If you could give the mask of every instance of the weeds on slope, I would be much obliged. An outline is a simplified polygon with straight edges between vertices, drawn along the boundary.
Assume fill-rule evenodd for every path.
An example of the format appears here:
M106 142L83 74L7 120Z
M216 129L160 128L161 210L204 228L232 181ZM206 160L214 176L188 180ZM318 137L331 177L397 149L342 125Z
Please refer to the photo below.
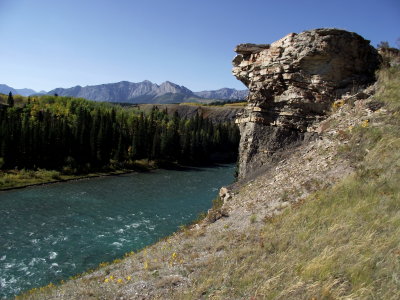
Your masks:
M248 239L236 239L226 242L231 244L233 250L201 270L201 275L197 277L191 290L181 294L181 298L194 299L201 298L224 299L325 299L347 298L360 299L400 299L400 87L400 69L392 68L379 71L379 89L375 99L386 104L375 118L356 126L351 130L349 143L342 151L342 155L354 162L357 167L356 172L330 188L314 193L300 206L289 208L282 214L269 220L262 230L249 228Z
M164 250L160 243L154 246L154 255L168 258L164 264L184 257L184 263L173 269L174 274L185 271L190 282L188 286L177 289L171 287L179 285L172 276L167 276L156 286L166 285L165 280L171 281L170 287L162 290L165 294L157 296L162 299L338 299L400 299L400 103L400 69L391 68L379 72L379 89L375 99L385 104L368 122L364 121L348 131L349 142L341 151L341 157L352 160L357 171L331 187L314 193L298 205L286 209L282 214L266 219L264 226L249 226L246 232L239 232L225 228L210 240L203 240L203 231L182 235L180 253L177 245L170 245L177 248ZM117 298L123 285L110 285L110 274L105 278L101 277L100 283L96 278L86 278L81 283L73 281L68 282L70 292L75 283L81 290L76 298ZM154 265L146 263L147 253L141 253L143 268L150 279ZM201 246L220 255L211 255L204 258L198 257ZM35 293L33 299L44 299L45 293ZM141 260L132 260L129 264L139 264ZM53 296L63 290L57 292L52 288ZM136 278L132 277L131 284Z

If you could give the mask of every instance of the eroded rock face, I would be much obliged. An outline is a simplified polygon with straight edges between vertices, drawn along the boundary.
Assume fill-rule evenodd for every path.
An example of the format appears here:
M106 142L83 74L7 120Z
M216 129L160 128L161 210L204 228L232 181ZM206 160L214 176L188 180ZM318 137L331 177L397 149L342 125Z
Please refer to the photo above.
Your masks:
M241 133L239 171L239 180L247 177L272 161L279 158L280 153L316 134L310 129L312 124L324 117L334 101L341 98L344 94L355 93L375 80L374 73L380 63L380 56L367 40L355 33L334 29L316 29L298 34L292 33L269 45L242 44L237 46L235 50L238 54L233 61L233 74L249 88L248 105L244 113L237 118Z

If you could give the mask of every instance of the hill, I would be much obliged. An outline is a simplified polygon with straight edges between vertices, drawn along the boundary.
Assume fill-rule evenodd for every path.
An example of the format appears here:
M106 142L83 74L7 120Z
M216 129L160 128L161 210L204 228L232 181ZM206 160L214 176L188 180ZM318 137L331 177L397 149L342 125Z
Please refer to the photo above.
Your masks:
M187 119L195 117L196 114L201 115L203 118L212 120L214 122L231 122L235 121L236 115L243 111L243 107L239 106L215 106L193 105L182 103L180 104L140 104L136 106L136 107L145 112L148 113L155 107L162 111L166 110L168 114L172 116L176 113L182 118L187 118Z
M334 29L319 29L296 34L291 34L270 45L241 44L237 49L238 55L234 61L234 74L253 87L246 110L238 120L241 131L239 170L239 181L231 186L222 188L212 208L203 220L137 253L129 253L122 259L110 264L104 263L95 270L55 287L50 286L38 292L27 293L23 298L34 299L270 299L399 299L400 289L398 283L400 246L400 185L400 67L382 68L375 83L375 72L381 58L366 40L356 34ZM263 76L255 74L261 61L264 63ZM357 89L354 84L351 79L357 78Z

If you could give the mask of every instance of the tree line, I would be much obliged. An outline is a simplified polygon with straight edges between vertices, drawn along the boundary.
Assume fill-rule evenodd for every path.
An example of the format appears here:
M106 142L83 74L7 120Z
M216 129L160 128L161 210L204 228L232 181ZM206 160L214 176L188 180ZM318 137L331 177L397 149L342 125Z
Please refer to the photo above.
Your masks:
M122 107L106 103L102 103L68 97L48 96L28 98L18 105L8 98L8 105L0 105L0 167L4 169L19 168L33 169L40 168L61 170L65 172L86 172L97 169L127 167L135 161L144 159L173 162L184 164L201 164L209 162L216 153L224 153L236 160L239 137L238 127L231 122L225 123L214 123L198 114L190 119L182 118L177 114L170 116L167 111L161 111L155 107L147 114L137 109Z

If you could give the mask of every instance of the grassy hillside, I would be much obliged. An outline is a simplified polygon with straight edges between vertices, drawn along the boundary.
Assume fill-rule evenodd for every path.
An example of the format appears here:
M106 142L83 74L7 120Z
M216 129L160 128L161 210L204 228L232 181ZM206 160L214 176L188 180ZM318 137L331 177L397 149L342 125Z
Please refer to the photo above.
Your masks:
M206 219L197 225L184 228L178 233L136 254L130 254L122 260L104 265L94 272L63 284L25 293L20 299L283 299L400 299L400 71L398 67L380 71L378 91L374 99L343 102L335 106L332 115L325 123L327 127L320 140L300 148L275 168L259 178L235 190L233 196L221 208L215 207Z
M200 276L194 280L194 284L183 298L201 298L202 295L217 299L335 299L339 298L362 299L400 299L400 115L400 69L383 70L379 76L379 91L375 101L384 102L387 113L380 114L352 128L347 132L349 141L340 150L338 160L349 158L356 167L356 171L329 188L320 190L303 199L299 204L285 210L281 215L264 220L266 224L259 229L250 227L246 239L240 236L227 241L224 247L231 249L228 256L217 258L200 272Z

